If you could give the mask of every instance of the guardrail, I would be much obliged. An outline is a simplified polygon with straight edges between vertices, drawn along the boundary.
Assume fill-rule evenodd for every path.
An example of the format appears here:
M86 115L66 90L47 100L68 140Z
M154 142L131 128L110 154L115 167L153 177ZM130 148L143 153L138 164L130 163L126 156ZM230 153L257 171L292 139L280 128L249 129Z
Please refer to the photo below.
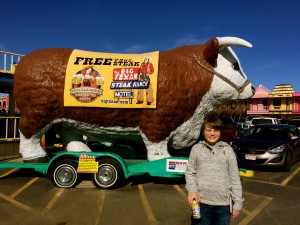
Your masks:
M0 50L0 71L6 73L14 74L15 70L16 67L18 63L24 55L10 52L5 52L7 51ZM9 69L8 66L8 65L10 65ZM9 57L6 56L10 56L10 60Z
M20 137L18 127L20 117L10 116L0 116L0 141L16 141L20 140Z

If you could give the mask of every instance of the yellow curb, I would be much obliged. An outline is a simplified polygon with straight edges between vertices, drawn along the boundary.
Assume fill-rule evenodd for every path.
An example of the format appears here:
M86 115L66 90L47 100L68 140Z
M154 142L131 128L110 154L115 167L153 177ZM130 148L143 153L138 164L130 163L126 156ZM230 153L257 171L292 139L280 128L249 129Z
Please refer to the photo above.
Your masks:
M241 176L248 177L253 177L254 175L254 171L252 170L247 170L245 171L239 171L239 175Z

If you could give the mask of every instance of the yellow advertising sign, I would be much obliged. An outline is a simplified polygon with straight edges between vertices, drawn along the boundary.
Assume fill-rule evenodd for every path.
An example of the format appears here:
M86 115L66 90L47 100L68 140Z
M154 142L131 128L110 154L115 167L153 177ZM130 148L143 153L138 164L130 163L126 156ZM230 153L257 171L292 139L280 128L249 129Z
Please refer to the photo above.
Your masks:
M81 107L94 107L117 108L156 108L157 88L157 81L159 54L159 51L140 54L121 54L97 52L91 52L79 50L74 50L69 59L66 72L64 92L64 106Z
M98 162L94 161L96 160L95 157L88 156L84 154L81 154L79 160L77 171L77 173L97 173L98 171Z

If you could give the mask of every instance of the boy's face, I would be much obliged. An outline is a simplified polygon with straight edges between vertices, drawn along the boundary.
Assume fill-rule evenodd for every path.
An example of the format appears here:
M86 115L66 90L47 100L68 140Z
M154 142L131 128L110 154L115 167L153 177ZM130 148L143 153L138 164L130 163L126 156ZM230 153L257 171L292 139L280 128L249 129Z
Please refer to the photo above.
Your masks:
M219 130L214 129L210 124L207 124L204 129L203 134L204 132L204 136L207 142L212 145L216 144L220 138L221 134L221 131Z

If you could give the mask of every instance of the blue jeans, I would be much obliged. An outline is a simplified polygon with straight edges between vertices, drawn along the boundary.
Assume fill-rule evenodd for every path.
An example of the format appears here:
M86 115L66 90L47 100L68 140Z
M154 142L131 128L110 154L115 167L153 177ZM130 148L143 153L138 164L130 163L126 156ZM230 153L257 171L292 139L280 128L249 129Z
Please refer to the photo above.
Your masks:
M199 220L193 220L192 223L194 225L229 225L230 223L230 209L229 205L227 206L213 206L201 203L200 202L200 207L201 219Z

